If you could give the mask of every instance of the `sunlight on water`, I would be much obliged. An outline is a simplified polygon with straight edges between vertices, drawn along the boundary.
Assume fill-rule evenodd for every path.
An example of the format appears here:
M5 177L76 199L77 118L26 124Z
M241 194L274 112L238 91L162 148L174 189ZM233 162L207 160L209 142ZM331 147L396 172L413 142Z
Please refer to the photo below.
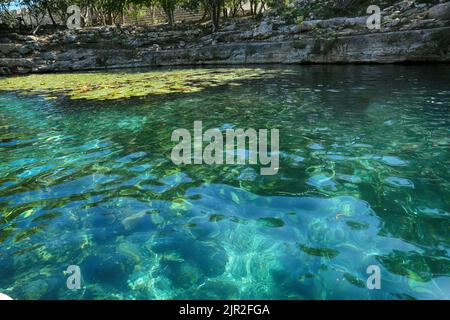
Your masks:
M0 92L0 291L18 299L407 299L450 299L450 197L450 93L449 66L303 66L267 68L268 77L259 69L252 77L228 78L199 92L163 92L145 97L102 101L60 98L54 99L8 91ZM280 172L274 176L260 176L258 166L207 165L175 166L170 159L172 131L178 128L192 129L195 120L202 121L204 128L276 128L280 130ZM67 290L65 271L69 265L79 265L82 273L82 290ZM371 265L381 266L382 290L368 290L366 268Z

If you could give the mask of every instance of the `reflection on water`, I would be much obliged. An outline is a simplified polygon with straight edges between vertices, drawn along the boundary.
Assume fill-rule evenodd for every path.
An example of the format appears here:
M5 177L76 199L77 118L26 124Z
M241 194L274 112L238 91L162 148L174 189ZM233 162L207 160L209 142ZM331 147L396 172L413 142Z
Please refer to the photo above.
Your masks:
M176 93L110 102L55 100L3 92L0 99L0 291L20 299L131 299L234 298L259 299L441 299L450 297L450 225L449 180L450 116L449 66L304 66L266 68L272 76L226 83L197 92ZM170 160L172 130L179 128L192 128L194 120L202 120L205 128L280 128L280 172L274 176L261 176L256 166L174 166ZM67 290L65 271L69 265L80 265L83 278L81 291ZM371 265L380 265L382 277L382 290L368 290L366 268Z

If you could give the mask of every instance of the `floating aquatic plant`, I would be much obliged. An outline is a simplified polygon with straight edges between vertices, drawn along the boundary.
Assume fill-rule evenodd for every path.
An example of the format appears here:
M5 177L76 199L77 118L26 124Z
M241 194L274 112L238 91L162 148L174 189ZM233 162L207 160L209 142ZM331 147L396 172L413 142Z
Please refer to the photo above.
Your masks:
M42 94L49 98L56 98L60 96L64 96L74 100L114 100L175 93L191 93L198 92L204 89L241 81L273 76L275 72L254 68L239 68L235 69L178 69L161 71L157 70L145 72L131 72L119 71L114 73L110 72L91 72L64 74L38 74L16 77L0 78L0 91L15 91L28 94Z
M310 255L328 258L332 258L336 257L339 253L338 251L330 248L317 248L309 247L304 245L300 245L300 249L304 252Z

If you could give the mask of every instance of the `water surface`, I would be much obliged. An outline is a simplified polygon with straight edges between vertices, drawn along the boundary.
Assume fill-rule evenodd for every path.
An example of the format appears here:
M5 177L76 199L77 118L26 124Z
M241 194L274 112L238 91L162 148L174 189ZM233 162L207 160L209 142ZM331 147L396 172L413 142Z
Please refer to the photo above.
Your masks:
M0 291L19 299L417 299L450 299L450 173L450 66L314 66L220 69L168 69L174 90L151 91L169 80L163 77L139 83L147 91L134 94L133 84L144 70L102 73L102 83L80 87L71 93L43 91L41 95L28 95L30 88L17 82L17 90L0 80L0 141ZM193 129L193 122L202 120L205 128L275 128L280 130L280 170L276 176L261 176L258 165L176 166L170 160L172 130L179 128ZM65 269L70 265L80 265L83 278L81 291L67 290ZM367 290L367 269L370 265L379 265L382 278L380 290ZM129 72L130 79L109 89L107 82ZM52 81L56 75L42 75L37 86ZM58 75L58 77L77 77L78 85L84 81L83 75ZM108 89L97 95L86 94L99 87ZM225 74L235 72L241 76L217 76L218 72ZM209 75L215 75L214 86L207 81ZM183 81L192 76L197 83Z

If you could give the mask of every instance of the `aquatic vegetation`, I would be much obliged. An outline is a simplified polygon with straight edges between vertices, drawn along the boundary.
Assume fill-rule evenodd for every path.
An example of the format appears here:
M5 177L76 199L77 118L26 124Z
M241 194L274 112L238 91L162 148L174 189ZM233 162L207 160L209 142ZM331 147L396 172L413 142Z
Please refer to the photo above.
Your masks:
M159 69L155 71L122 71L63 75L59 74L0 79L0 189L0 291L19 299L334 299L448 299L450 228L449 140L448 136L450 95L448 88L448 67L358 66L291 66L264 68ZM275 176L260 176L259 165L174 165L169 157L172 149L171 134L176 128L191 128L194 121L200 121L208 128L278 128L280 132L280 170ZM67 290L64 269L70 265L79 265L83 276L82 290ZM378 265L382 273L382 290L366 290L368 265ZM135 93L146 95L146 99L127 99L121 90L126 89ZM50 96L70 99L47 99L39 94Z
M56 98L63 96L73 99L96 100L114 100L174 93L194 93L205 89L227 84L239 84L239 81L257 79L263 77L270 77L275 73L261 69L236 68L232 69L186 69L140 72L127 71L107 72L89 72L65 74L37 74L25 76L4 78L0 78L0 91L16 91L29 94L42 94L49 98Z
M344 273L344 278L350 283L360 288L364 288L366 287L366 283L362 280L357 278L349 273Z
M346 221L346 224L352 228L352 229L357 230L363 230L368 228L368 226L367 224L361 223L354 221Z
M333 249L327 248L314 248L303 245L300 245L300 249L304 252L310 255L315 256L323 257L328 258L332 258L336 257L339 253L338 251Z
M276 218L269 217L265 218L260 218L256 221L261 225L267 227L278 228L284 226L284 224L283 220Z

